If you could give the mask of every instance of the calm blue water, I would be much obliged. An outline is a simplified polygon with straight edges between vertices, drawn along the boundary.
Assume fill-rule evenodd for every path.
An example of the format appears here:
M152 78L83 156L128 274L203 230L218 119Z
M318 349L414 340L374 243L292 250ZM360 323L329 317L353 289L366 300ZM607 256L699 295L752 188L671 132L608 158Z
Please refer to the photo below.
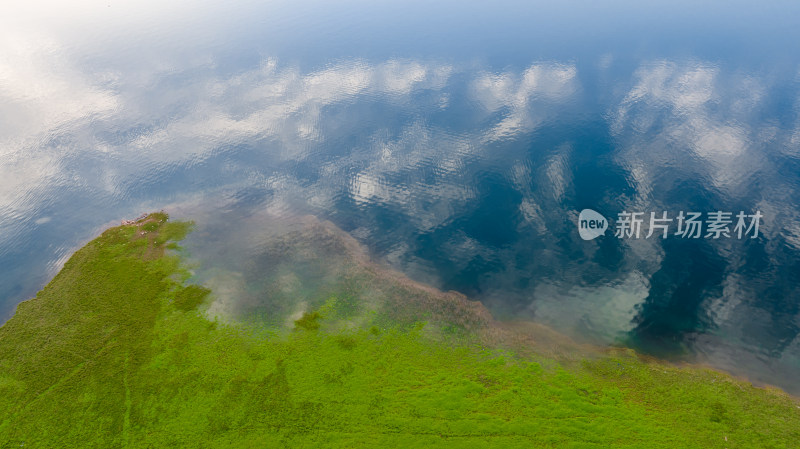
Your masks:
M308 213L330 220L353 235L380 260L421 281L482 300L498 317L536 319L577 337L601 343L626 344L660 356L702 361L796 392L800 391L800 116L800 6L796 3L694 2L576 2L469 5L453 2L354 2L330 3L187 2L166 6L159 2L85 2L67 6L51 3L9 7L0 17L0 318L8 319L17 303L36 294L73 251L109 224L160 208L202 218L210 211L239 216L266 210L275 215ZM614 220L619 212L730 211L764 214L758 239L619 239L611 234L584 242L577 231L578 212L588 207ZM188 245L200 249L202 241L189 238Z

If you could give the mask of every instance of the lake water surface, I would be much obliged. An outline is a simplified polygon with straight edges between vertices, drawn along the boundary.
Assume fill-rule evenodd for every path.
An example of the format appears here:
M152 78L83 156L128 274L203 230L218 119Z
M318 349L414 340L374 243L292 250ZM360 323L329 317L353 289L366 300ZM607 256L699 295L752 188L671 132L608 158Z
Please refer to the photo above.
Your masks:
M643 5L639 2L505 2L479 6L452 2L343 2L339 3L255 2L141 2L89 1L62 7L58 2L8 7L0 17L0 319L8 319L17 303L36 294L73 251L110 224L162 207L203 224L210 211L230 216L310 214L329 220L352 235L380 261L422 282L481 300L499 317L538 320L575 337L603 344L625 344L662 357L701 361L800 393L800 35L798 3L676 2ZM763 214L757 238L681 238L674 220L667 236L614 237L619 212L677 216L681 211L724 212L738 213ZM578 233L578 213L591 208L612 221L605 235L585 242ZM231 218L224 228L242 244L241 221ZM201 237L186 240L190 253L204 253Z

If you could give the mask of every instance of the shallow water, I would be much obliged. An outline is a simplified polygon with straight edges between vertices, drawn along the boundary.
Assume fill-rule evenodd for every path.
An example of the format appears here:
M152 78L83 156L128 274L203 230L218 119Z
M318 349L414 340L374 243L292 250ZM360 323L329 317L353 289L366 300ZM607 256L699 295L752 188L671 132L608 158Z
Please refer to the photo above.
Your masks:
M424 283L479 299L499 317L530 318L591 342L627 344L660 356L702 361L800 392L800 214L800 35L792 20L800 6L787 3L768 8L740 3L643 5L616 1L601 8L584 3L549 6L533 2L483 6L365 3L184 4L88 2L67 9L55 3L14 8L0 19L0 312L7 319L18 302L35 294L74 250L104 227L149 210L172 207L185 217L217 210L243 215L265 210L274 215L314 214L349 232L379 260ZM613 220L619 212L747 212L764 214L758 239L615 238L612 230L592 241L579 238L577 214L588 207ZM218 235L250 235L239 220L231 220ZM186 241L192 252L203 253L202 233Z

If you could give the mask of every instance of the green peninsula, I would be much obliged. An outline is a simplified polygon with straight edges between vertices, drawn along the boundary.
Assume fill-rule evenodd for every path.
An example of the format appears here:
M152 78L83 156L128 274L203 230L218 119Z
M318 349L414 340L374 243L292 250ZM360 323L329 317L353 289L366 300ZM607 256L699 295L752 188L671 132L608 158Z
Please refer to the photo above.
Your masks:
M642 360L630 351L610 350L597 356L566 360L541 351L515 351L482 314L460 298L427 293L400 312L397 303L362 305L342 291L334 292L283 329L253 323L208 319L213 292L191 283L176 244L191 230L191 223L169 221L165 213L155 213L137 222L110 229L75 253L59 273L36 297L19 305L16 313L0 330L0 447L53 448L81 447L294 448L298 447L593 448L788 448L800 445L800 401L777 390L757 388L719 372ZM385 296L408 294L408 290L392 287ZM380 276L361 280L379 283Z

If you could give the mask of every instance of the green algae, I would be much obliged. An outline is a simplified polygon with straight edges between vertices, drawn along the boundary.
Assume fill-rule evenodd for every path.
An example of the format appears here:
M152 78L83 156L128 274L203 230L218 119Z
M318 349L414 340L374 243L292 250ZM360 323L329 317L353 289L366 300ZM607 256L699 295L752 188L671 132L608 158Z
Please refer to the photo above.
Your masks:
M419 312L415 324L393 325L386 315L361 310L351 297L333 293L324 304L295 321L295 331L210 321L203 311L211 296L205 288L188 284L178 256L168 251L192 228L190 223L169 223L165 214L153 214L138 224L112 228L74 254L48 286L33 299L19 305L16 315L0 329L0 447L454 447L568 447L593 448L610 447L789 448L800 442L800 403L777 390L757 388L717 372L644 361L623 349L567 366L545 356L521 356L480 345L449 328L454 325L427 320ZM362 313L368 316L357 326L342 326L340 321Z

